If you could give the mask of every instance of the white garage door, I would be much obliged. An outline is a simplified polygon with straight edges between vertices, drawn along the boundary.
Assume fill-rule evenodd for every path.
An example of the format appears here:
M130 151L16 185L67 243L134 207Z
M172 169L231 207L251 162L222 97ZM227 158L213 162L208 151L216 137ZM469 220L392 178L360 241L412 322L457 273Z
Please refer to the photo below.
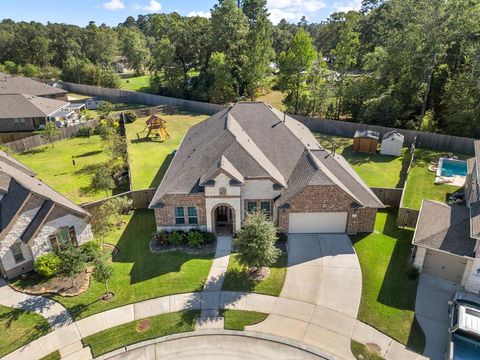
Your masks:
M422 272L431 275L456 283L461 283L467 261L464 258L429 249L428 248L422 269Z
M326 213L289 213L289 233L346 233L347 213L334 212Z

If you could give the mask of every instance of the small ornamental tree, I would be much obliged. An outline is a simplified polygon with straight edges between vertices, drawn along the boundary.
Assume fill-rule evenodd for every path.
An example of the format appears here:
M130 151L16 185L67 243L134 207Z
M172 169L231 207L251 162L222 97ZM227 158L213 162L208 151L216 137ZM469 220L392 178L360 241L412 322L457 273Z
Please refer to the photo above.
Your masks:
M103 104L98 107L97 111L100 117L100 119L104 119L108 117L113 110L114 112L115 107L112 103L108 102L104 102Z
M51 143L53 149L54 145L54 142L55 138L59 135L60 131L57 127L53 121L47 121L45 125L44 130L42 135L47 141Z
M241 264L248 267L252 270L257 271L263 267L269 266L275 263L280 254L280 250L275 247L275 243L277 240L275 225L273 223L264 212L255 212L248 215L244 222L241 230L237 233L237 237L234 241L234 245L238 250L238 259Z
M114 295L109 290L108 284L108 280L110 279L113 274L114 270L112 266L110 265L105 257L98 257L94 262L94 266L93 270L92 275L95 280L99 282L103 282L105 286L105 292L101 298L105 300L109 299Z
M112 214L112 210L108 203L101 204L102 205L91 210L92 214L91 223L92 229L95 237L100 238L103 247L104 239L111 227L111 223L110 221Z
M75 275L85 270L86 266L85 257L81 249L68 242L64 243L66 244L62 244L63 250L58 253L61 260L60 270L63 275L71 278L73 287L76 288L75 281Z
M110 172L110 170L106 163L105 165L97 169L91 181L91 188L95 190L101 190L105 191L107 198L108 196L108 190L114 189L115 184Z

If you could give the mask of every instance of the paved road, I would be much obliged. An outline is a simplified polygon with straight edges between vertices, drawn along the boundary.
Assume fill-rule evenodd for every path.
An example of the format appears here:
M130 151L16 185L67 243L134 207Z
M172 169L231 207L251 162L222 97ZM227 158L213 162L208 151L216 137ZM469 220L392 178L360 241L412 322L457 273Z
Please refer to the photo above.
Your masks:
M426 336L426 346L423 354L427 356L432 360L440 360L444 358L445 349L448 336L448 306L447 302L451 299L456 290L460 290L460 286L432 276L421 274L418 287L415 309L416 309L416 317Z

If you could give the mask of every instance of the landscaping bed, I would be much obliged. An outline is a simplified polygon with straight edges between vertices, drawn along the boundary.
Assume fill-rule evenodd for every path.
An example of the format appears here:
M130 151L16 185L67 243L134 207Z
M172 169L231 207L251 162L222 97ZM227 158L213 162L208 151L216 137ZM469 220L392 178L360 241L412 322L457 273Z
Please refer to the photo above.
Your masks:
M169 232L161 231L154 235L151 240L149 245L151 253L159 253L175 251L183 251L190 254L202 254L215 252L215 246L216 238L215 234L203 231L193 229L188 232L178 231Z
M422 354L425 344L425 338L424 333L415 319L415 304L418 279L411 279L411 242L414 231L396 228L396 213L378 212L374 233L358 235L351 237L358 256L362 271L362 295L358 319L372 326L410 348Z
M264 313L259 312L238 310L225 310L221 312L224 317L224 328L228 330L234 330L243 331L245 328L245 326L253 325L261 322L265 320L269 315Z
M85 346L90 346L93 356L97 357L101 355L125 346L131 345L139 342L178 333L193 331L195 330L196 319L200 312L198 311L181 312L169 313L131 322L85 337L82 341Z
M11 308L0 305L0 358L50 332L51 328L45 318L38 314L18 309Z

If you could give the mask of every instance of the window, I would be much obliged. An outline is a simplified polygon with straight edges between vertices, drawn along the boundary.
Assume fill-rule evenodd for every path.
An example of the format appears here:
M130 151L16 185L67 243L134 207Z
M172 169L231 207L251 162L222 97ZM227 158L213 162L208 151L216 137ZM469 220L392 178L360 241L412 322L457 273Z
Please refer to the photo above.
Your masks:
M18 241L17 243L14 243L10 248L10 249L12 252L15 262L18 263L24 260L25 260L21 249L21 245Z
M49 241L52 249L56 252L62 250L64 244L69 243L69 242L78 247L78 243L74 226L67 227L61 228L54 234L49 236Z
M268 201L262 201L260 205L260 208L262 212L263 212L269 216L271 215L271 203Z
M182 207L175 207L175 224L177 225L181 225L185 224L185 217L184 208Z
M257 203L254 201L248 201L247 204L247 212L252 213L250 212L255 212L257 209Z
M198 224L198 212L196 207L188 207L188 223L191 224Z

